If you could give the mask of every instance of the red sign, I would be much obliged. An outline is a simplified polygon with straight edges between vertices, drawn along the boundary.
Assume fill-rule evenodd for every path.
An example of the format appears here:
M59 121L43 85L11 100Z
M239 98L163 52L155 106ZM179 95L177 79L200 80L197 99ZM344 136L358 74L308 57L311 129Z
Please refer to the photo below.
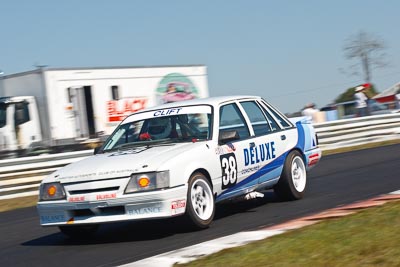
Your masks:
M111 194L106 194L96 195L96 200L99 200L112 199L117 197L116 193L109 193Z
M69 197L68 201L71 202L81 202L85 201L85 196L75 196L73 197Z
M111 122L117 122L121 121L127 116L133 113L141 110L147 107L148 98L126 98L124 99L116 100L112 100L107 102L107 107L108 121Z
M177 201L173 201L171 204L171 209L175 210L174 209L184 208L186 205L186 201L184 200L179 200Z

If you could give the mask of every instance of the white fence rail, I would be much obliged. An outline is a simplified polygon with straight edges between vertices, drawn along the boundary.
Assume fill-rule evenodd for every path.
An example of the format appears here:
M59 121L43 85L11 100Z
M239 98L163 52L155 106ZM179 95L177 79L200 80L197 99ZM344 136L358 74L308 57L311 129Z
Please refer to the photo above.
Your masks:
M93 150L81 151L50 155L3 160L0 161L0 200L26 196L37 195L40 181L48 174L67 164L80 160L92 154ZM400 114L391 114L387 115L381 115L319 123L314 125L319 138L319 143L322 150L326 150L384 140L395 139L400 139Z
M334 149L341 147L351 146L373 142L400 138L400 113L394 114L380 115L349 119L314 124L319 140L319 144L322 150Z
M45 176L61 167L89 156L93 154L93 150L86 150L84 151L80 151L49 155L2 160L0 162L0 201L6 199L28 196L37 195L40 182Z

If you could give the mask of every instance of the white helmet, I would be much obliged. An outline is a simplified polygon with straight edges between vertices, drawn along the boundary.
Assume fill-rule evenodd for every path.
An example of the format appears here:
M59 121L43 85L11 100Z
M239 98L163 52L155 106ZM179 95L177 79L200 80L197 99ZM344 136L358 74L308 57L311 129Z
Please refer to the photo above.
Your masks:
M158 118L150 120L148 128L148 131L152 138L153 139L160 139L167 138L171 133L172 128L171 123L169 118Z

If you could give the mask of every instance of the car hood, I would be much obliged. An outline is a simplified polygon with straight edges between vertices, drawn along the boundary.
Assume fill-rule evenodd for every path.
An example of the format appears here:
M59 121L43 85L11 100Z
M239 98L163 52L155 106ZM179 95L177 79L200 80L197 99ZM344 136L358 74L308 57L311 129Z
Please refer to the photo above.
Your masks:
M58 170L47 177L43 182L59 181L65 183L84 181L89 181L120 177L129 177L132 173L157 171L159 166L174 157L184 152L194 149L199 146L205 146L204 142L200 142L198 143L184 143L142 147L137 147L130 149L126 149L122 151L117 151L94 155L80 161L68 165Z

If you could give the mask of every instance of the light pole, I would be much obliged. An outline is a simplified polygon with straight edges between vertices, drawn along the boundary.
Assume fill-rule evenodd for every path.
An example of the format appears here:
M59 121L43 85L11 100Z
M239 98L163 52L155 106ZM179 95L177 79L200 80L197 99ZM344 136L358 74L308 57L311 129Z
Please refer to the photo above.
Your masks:
M3 97L5 92L4 87L4 79L3 75L4 73L0 68L0 77L1 81L0 86L0 98L2 95Z

